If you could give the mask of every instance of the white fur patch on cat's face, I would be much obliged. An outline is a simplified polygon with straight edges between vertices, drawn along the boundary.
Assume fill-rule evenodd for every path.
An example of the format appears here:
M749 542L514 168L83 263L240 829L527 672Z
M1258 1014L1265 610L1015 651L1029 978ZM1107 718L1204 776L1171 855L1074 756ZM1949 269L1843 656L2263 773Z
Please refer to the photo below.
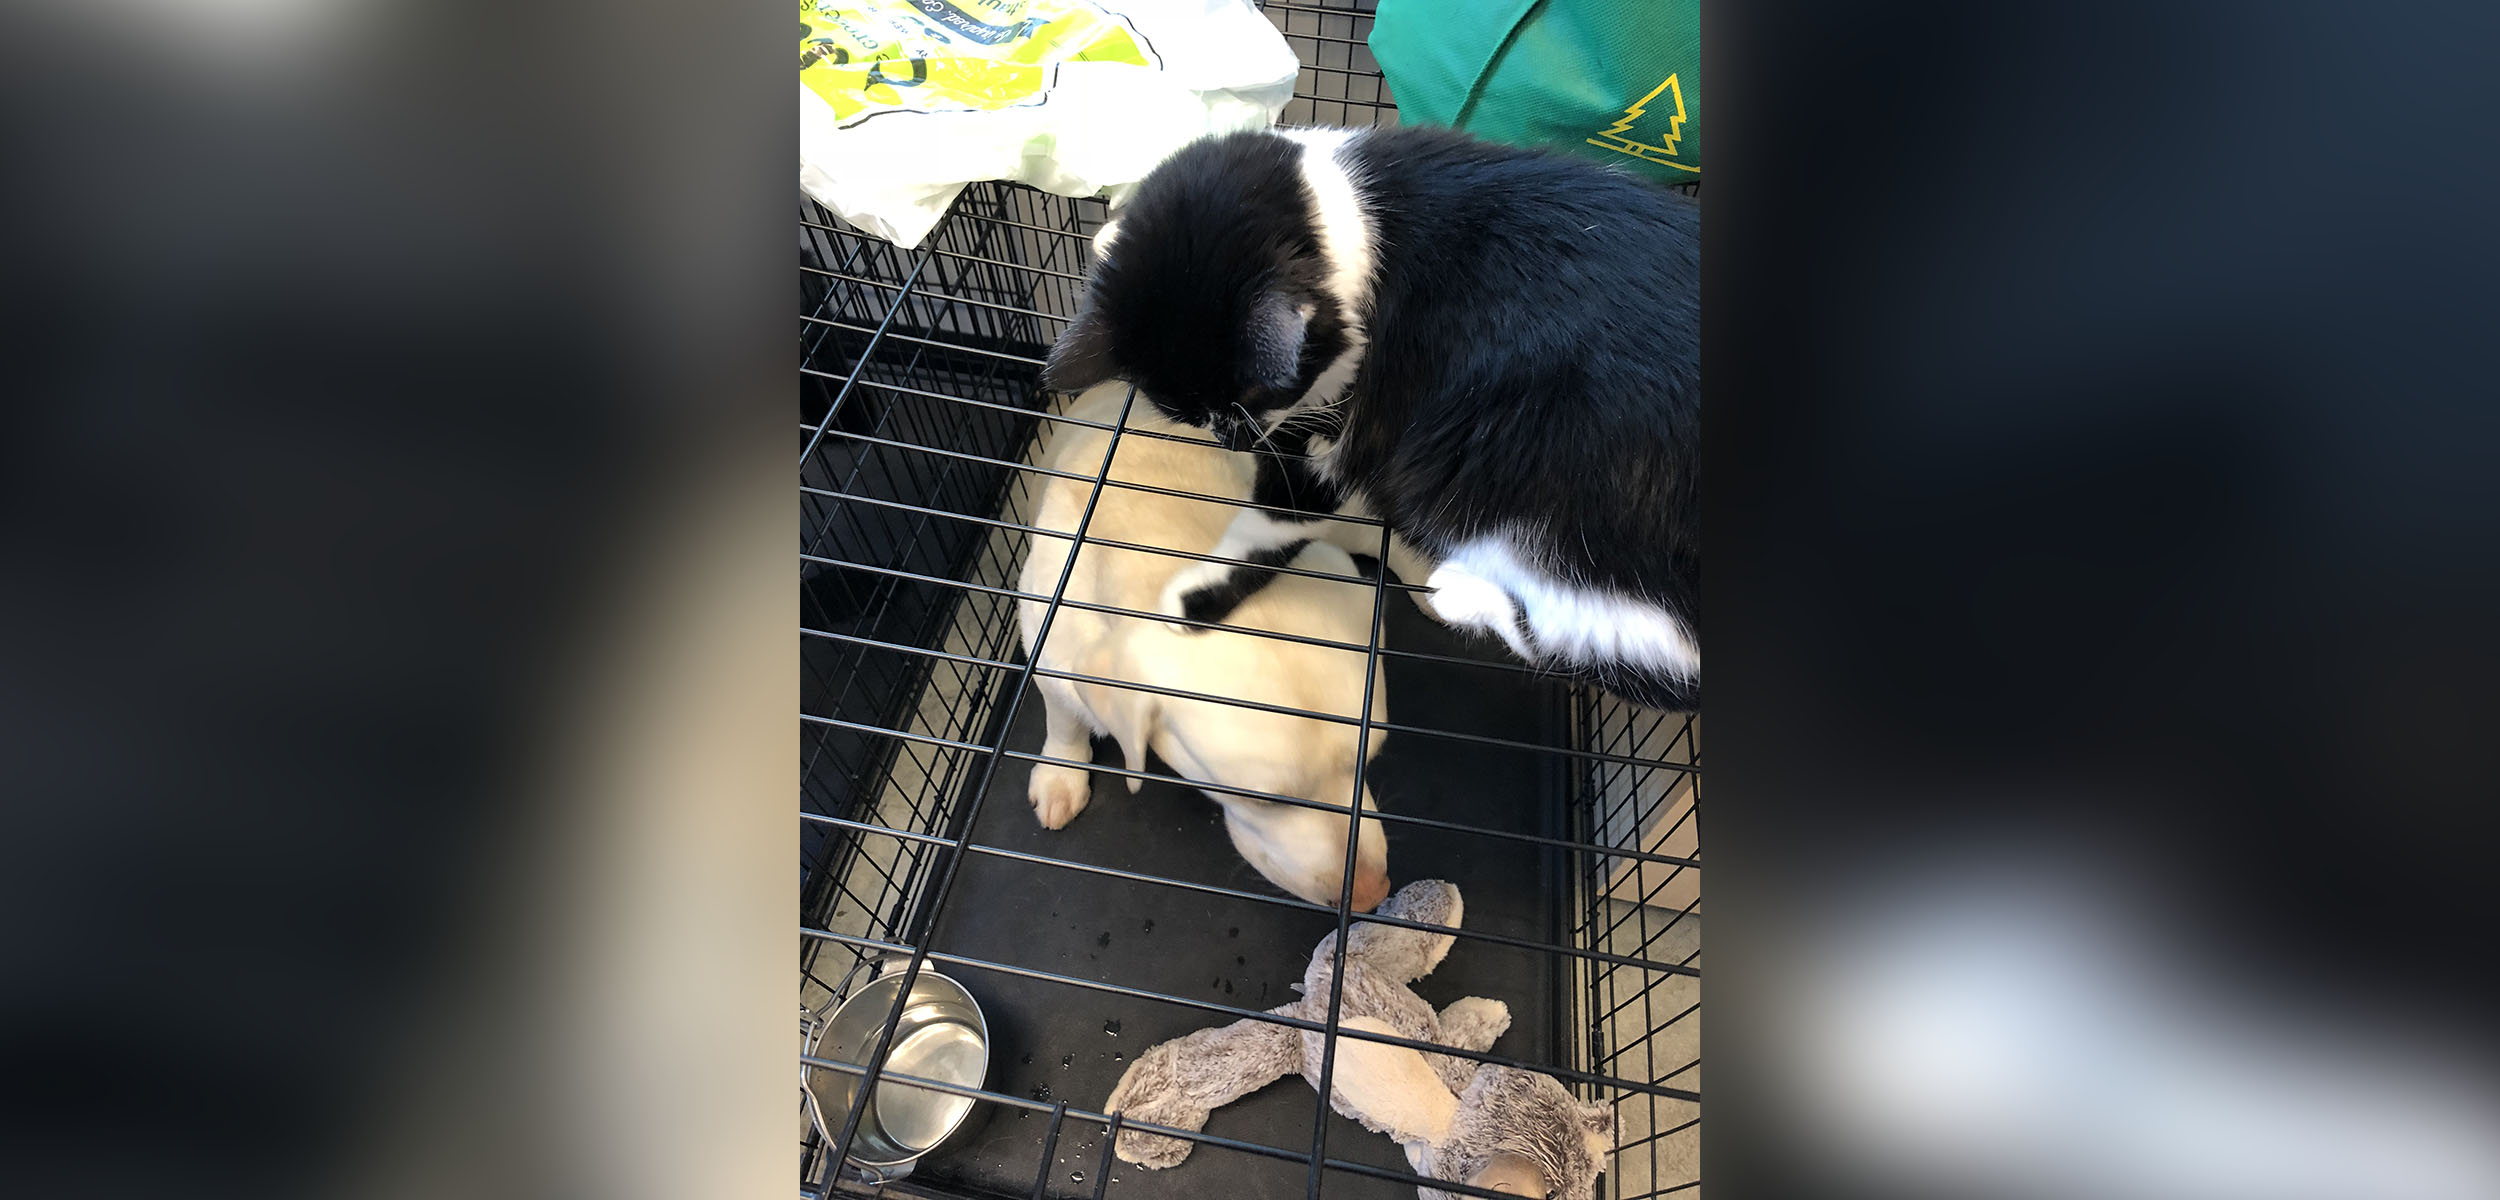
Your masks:
M1328 283L1351 329L1359 330L1370 292L1374 261L1371 224L1367 216L1360 186L1349 169L1344 151L1364 131L1349 129L1302 129L1279 132L1302 144L1301 171L1315 201L1318 239L1331 267Z
M1350 171L1344 149L1364 132L1352 129L1315 128L1276 131L1302 145L1301 172L1314 200L1317 241L1330 266L1326 283L1344 322L1347 346L1297 402L1276 414L1267 427L1273 429L1295 416L1336 402L1352 382L1367 343L1364 318L1370 297L1374 266L1373 233L1359 182Z
M1339 482L1335 454L1338 445L1335 439L1314 435L1307 442L1307 464L1314 474L1322 480L1332 483Z

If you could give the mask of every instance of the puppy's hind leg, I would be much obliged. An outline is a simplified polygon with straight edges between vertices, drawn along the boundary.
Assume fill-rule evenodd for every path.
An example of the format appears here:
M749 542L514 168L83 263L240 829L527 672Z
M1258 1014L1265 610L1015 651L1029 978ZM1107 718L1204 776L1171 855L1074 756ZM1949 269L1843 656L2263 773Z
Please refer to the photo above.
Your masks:
M1072 685L1063 679L1038 678L1034 681L1045 707L1046 730L1042 753L1051 757L1081 762L1091 760L1091 724ZM1091 776L1085 769L1037 762L1032 766L1027 793L1040 824L1047 829L1061 829L1083 811L1090 800Z

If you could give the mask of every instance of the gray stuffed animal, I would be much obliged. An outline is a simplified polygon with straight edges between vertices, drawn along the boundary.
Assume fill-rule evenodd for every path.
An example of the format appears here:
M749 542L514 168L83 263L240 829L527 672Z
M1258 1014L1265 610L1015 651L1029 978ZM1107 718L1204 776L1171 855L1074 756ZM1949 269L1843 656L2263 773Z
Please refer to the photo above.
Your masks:
M1613 1141L1614 1114L1605 1105L1582 1105L1550 1076L1404 1047L1341 1038L1337 1047L1330 1101L1336 1111L1399 1140L1417 1174L1512 1194L1575 1200L1590 1197ZM1315 1088L1323 1045L1320 1033L1248 1019L1155 1045L1128 1068L1105 1107L1133 1119L1194 1131L1202 1129L1211 1111L1297 1070ZM1508 1027L1510 1014L1500 1001L1468 996L1436 1012L1407 986L1436 967L1456 940L1453 935L1363 922L1358 919L1348 939L1341 1027L1485 1052ZM1426 880L1407 885L1378 907L1377 914L1455 929L1463 912L1459 891L1446 881ZM1324 1023L1335 956L1333 932L1320 942L1299 986L1303 998L1268 1012ZM1173 1167L1188 1157L1192 1142L1144 1131L1123 1129L1114 1147L1120 1159L1149 1168ZM1418 1188L1422 1200L1456 1200L1438 1189Z

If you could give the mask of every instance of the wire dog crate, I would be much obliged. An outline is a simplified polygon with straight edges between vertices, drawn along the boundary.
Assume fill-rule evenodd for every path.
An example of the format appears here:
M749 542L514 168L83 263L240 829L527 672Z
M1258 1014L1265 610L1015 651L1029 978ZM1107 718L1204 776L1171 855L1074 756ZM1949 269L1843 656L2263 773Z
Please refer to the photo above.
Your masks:
M1103 205L995 182L972 186L919 250L901 252L801 200L802 923L800 949L803 1048L838 1001L880 974L937 969L964 983L987 1011L992 1071L983 1089L930 1085L975 1100L976 1125L895 1181L862 1185L839 1170L858 1116L801 1102L801 1193L812 1197L880 1185L886 1194L961 1197L1412 1197L1416 1181L1394 1143L1332 1113L1309 1086L1290 1079L1218 1111L1182 1167L1148 1172L1112 1156L1119 1119L1100 1110L1131 1056L1155 1043L1283 1004L1319 939L1350 919L1339 911L1276 893L1233 854L1216 808L1156 760L1137 796L1111 790L1065 830L1040 830L1024 797L1025 776L1042 755L1041 706L1017 637L1018 580L1030 538L1066 536L1034 526L1042 427L1067 420L1037 383L1043 354L1075 309ZM1618 1117L1601 1193L1616 1200L1699 1193L1699 723L1543 677L1427 619L1373 563L1371 669L1390 692L1389 720L1359 722L1384 748L1368 769L1399 882L1445 877L1462 887L1468 914L1444 965L1414 986L1437 1006L1467 994L1504 1000L1514 1023L1490 1053L1459 1056L1546 1072ZM1305 63L1286 124L1393 124L1396 109L1364 44L1371 16L1342 5L1262 4ZM886 1075L802 1052L802 1071ZM1100 787L1129 774L1107 750L1092 767ZM1334 1006L1322 1029L1332 1055L1340 1034Z

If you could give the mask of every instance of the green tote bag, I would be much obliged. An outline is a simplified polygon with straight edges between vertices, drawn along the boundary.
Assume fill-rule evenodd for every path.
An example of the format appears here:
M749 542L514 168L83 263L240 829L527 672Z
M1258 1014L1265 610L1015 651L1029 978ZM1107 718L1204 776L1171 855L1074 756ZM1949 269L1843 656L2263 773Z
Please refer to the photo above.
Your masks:
M1455 127L1498 141L1551 147L1607 161L1666 182L1691 183L1699 181L1699 0L1380 0L1369 43L1404 120Z

